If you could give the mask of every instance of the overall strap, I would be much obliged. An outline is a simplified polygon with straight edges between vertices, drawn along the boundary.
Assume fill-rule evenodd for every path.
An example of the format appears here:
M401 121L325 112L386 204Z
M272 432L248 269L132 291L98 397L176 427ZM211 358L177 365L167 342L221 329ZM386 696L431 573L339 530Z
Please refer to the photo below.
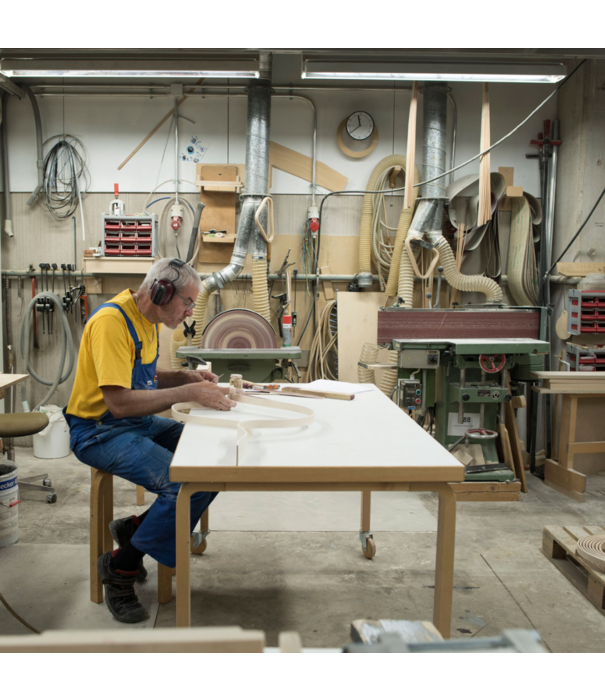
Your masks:
M101 308L115 308L120 312L125 320L128 330L135 346L135 360L141 360L142 343L139 339L138 335L131 320L120 305L110 302L106 302L97 307L88 320ZM157 332L157 325L156 330Z

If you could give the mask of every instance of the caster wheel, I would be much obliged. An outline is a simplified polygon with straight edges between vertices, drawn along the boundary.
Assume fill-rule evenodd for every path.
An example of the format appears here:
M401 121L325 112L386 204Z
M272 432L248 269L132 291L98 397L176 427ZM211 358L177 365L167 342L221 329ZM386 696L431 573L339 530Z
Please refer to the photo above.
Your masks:
M206 551L207 547L207 539L205 539L196 547L194 546L192 540L191 547L191 553L200 555L202 554Z
M43 485L47 487L51 487L52 486L52 482L50 478L45 478L43 481Z
M365 551L362 546L362 552L364 556L368 559L373 559L376 553L376 545L373 539L369 538L367 540L367 545Z
M53 493L54 494L48 494L46 498L47 502L47 503L52 504L56 502L57 500L57 495Z

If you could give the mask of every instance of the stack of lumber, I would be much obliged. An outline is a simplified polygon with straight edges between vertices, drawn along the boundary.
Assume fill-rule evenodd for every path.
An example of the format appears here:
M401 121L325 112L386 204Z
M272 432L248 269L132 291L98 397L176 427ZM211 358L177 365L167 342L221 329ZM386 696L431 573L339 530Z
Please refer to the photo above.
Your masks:
M538 389L539 393L556 393L605 395L605 372L574 372L552 371L542 371L533 373L536 378L542 380L542 386Z

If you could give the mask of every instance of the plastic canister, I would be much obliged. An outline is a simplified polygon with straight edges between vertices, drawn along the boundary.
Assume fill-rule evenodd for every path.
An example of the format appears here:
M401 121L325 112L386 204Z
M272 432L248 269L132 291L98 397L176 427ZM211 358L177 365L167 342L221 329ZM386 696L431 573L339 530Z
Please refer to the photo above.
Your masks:
M8 546L18 541L18 504L20 503L17 476L18 470L17 465L10 461L4 461L0 463L0 548Z
M40 432L33 436L33 453L35 457L45 459L54 459L66 457L70 452L70 434L68 425L63 415L60 407L53 405L49 405L40 407L40 411L46 413L49 418L49 424Z

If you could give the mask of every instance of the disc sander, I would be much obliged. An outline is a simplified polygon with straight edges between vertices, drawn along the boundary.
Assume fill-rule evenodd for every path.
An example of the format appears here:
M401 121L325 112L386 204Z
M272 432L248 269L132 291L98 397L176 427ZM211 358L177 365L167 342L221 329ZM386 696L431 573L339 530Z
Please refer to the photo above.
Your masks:
M201 348L224 349L256 349L277 348L277 341L275 332L271 324L261 315L253 311L245 309L230 309L219 314L209 322L203 332L201 343Z

